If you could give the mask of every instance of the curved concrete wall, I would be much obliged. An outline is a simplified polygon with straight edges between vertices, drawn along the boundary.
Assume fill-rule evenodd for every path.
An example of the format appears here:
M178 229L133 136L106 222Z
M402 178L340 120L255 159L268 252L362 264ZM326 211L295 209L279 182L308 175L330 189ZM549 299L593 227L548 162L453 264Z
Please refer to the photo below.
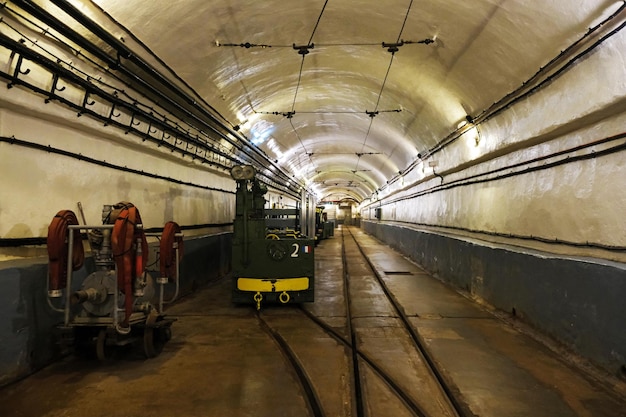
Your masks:
M46 237L50 220L61 209L71 209L78 215L77 203L81 201L88 224L100 224L102 204L114 204L120 201L130 201L139 208L145 228L162 227L165 222L172 220L182 225L213 224L232 223L235 185L227 172L192 162L161 148L146 145L141 139L104 126L97 122L59 109L53 103L33 102L33 96L14 88L0 98L0 136L53 148L61 152L69 152L73 156L33 149L20 143L0 142L0 162L3 178L0 187L0 193L5 197L0 202L0 238ZM103 166L90 162L87 158L110 165ZM125 168L146 174L129 173Z
M620 32L534 93L470 130L440 151L431 156L360 207L363 218L371 219L375 208L381 208L382 219L438 227L521 237L532 237L571 244L574 253L587 243L613 247L619 250L592 255L625 262L626 233L621 225L626 206L626 167L624 163L626 106L623 98L626 94L624 55L626 34Z

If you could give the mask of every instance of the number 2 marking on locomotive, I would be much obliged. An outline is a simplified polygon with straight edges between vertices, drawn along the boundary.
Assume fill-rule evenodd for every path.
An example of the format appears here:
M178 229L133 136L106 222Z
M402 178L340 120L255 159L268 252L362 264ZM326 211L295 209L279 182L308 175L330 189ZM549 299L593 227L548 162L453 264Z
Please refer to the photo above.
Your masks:
M299 248L300 248L298 243L293 243L292 246L294 249L294 250L291 255L291 257L295 257L294 258L299 256Z

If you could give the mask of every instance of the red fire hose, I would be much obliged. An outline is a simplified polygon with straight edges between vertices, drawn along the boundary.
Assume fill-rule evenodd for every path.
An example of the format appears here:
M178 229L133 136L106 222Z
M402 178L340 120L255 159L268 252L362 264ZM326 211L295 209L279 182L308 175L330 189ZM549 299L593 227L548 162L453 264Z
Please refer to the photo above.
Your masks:
M49 292L57 291L66 288L68 261L68 225L78 225L78 221L74 212L67 210L60 210L54 217L48 228L47 243L47 247L49 262ZM84 260L84 251L82 243L81 234L79 229L72 230L74 244L72 258L72 270L75 271L82 267Z
M113 253L117 268L118 273L117 277L118 283L118 287L125 295L125 318L122 324L127 328L129 325L129 318L132 313L133 303L133 284L136 277L140 276L144 273L148 254L148 247L146 238L143 229L136 227L142 223L139 211L132 203L122 202L113 207L117 209L121 209L114 225L111 237L111 242ZM135 247L136 241L140 241L140 247Z
M167 277L171 281L175 280L176 272L176 249L174 244L177 243L178 251L178 261L182 260L184 243L182 236L175 236L181 233L181 229L179 225L172 221L170 221L165 224L160 244L160 277Z

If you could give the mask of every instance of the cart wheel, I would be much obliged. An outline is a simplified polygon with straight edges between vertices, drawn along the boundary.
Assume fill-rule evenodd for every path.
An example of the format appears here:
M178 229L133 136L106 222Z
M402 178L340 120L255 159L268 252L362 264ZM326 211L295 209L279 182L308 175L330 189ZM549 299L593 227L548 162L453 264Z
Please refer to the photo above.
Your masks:
M99 331L96 341L96 354L99 361L104 361L110 358L110 348L106 348L106 343L107 331L105 327Z
M143 341L144 353L147 358L153 358L159 355L163 349L164 345L166 341L166 337L163 337L163 329L154 327L158 318L158 314L155 311L148 316L145 324Z

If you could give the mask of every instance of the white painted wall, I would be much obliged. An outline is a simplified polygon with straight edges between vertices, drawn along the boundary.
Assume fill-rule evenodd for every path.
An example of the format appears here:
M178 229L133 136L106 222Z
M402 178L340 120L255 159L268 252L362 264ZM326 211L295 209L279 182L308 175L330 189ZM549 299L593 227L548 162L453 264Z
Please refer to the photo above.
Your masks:
M475 130L467 133L386 189L378 200L365 202L358 208L365 219L374 218L373 208L382 205L383 220L413 223L420 226L440 226L503 234L530 236L580 243L592 242L610 246L626 246L626 229L623 215L626 211L626 164L623 151L498 180L437 191L437 186L445 186L460 180L539 157L549 155L624 133L626 124L626 68L625 64L626 34L619 33L539 91L479 126L480 142L476 144ZM625 143L625 138L581 150L575 150L540 162L525 164L499 173L511 173L553 162L560 159L595 153ZM624 261L623 256L613 252L594 251L593 256ZM435 192L404 200L397 199L430 189ZM435 171L444 177L443 181L434 175L429 163L436 159ZM533 242L515 241L517 245L533 246ZM496 176L492 174L476 177L480 179ZM571 253L580 253L580 249L572 249Z
M88 223L99 223L102 205L130 201L139 208L145 227L162 227L165 222L173 220L182 225L192 225L214 223L231 223L234 216L234 195L235 183L226 172L195 163L147 142L142 142L140 138L101 124L85 116L79 117L55 102L48 103L29 92L15 87L0 94L0 135L57 148L114 164L202 186L222 189L228 192L215 191L124 172L100 166L73 158L0 142L0 238L42 237L47 235L47 228L53 216L61 209L71 209L78 215L77 203L81 201Z

